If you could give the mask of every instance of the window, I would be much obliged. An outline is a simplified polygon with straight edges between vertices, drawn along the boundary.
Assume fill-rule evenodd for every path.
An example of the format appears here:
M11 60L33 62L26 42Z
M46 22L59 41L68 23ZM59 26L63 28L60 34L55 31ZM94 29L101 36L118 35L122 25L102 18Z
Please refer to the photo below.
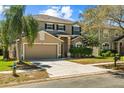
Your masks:
M106 50L110 49L110 46L108 42L102 44L102 48Z
M77 25L73 25L72 28L72 34L76 35L80 35L81 29L81 27Z
M45 25L45 29L49 31L55 30L54 29L54 24L52 23L46 23Z
M119 36L119 33L117 32L115 32L114 36L117 37Z
M107 31L103 31L103 36L104 38L108 38L109 36L109 32Z
M65 31L65 25L63 24L58 24L57 26L57 30L61 31Z
M82 45L82 43L81 42L77 42L76 44L75 42L75 47L81 47Z

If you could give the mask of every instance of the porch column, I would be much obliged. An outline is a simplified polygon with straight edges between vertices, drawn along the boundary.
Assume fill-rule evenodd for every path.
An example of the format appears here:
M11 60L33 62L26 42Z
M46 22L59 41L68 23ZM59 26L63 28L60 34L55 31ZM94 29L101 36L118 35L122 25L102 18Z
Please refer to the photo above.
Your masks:
M117 50L120 55L120 42L117 42Z
M71 37L69 35L68 40L68 45L67 56L70 57L70 52L69 52L71 45Z
M19 44L18 43L19 41L17 39L16 44L16 59L19 60L19 52L18 48Z
M58 58L61 58L62 54L61 52L61 48L62 44L60 43L59 42L58 49Z

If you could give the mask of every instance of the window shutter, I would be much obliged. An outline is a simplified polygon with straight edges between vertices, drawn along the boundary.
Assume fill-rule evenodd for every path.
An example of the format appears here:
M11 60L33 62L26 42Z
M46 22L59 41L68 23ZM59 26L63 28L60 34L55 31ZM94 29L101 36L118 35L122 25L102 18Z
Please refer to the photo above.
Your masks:
M53 31L55 28L54 23L53 25Z
M45 29L47 29L47 24L45 24Z
M58 25L56 25L56 29L58 30Z
M72 28L72 34L74 34L73 31L73 25Z
M78 29L80 29L79 33L81 36L81 27Z
M66 26L64 24L64 32L66 30Z

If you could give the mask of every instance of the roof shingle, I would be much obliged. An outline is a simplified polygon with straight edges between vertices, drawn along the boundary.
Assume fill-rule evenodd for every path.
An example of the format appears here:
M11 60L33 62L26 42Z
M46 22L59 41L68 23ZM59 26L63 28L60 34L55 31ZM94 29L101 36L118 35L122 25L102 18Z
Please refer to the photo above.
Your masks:
M74 22L70 20L69 20L56 17L43 14L38 14L40 15L35 15L33 16L36 20L41 21L52 22L55 23L53 22L62 23L72 24Z

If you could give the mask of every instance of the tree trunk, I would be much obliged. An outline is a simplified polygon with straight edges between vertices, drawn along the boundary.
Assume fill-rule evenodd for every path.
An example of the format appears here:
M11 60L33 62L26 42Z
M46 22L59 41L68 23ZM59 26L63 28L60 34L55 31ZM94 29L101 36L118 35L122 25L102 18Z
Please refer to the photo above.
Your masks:
M18 55L19 63L23 63L22 52L22 39L20 38L18 42Z
M4 60L8 60L9 58L9 54L8 47L7 46L3 48L3 58Z

